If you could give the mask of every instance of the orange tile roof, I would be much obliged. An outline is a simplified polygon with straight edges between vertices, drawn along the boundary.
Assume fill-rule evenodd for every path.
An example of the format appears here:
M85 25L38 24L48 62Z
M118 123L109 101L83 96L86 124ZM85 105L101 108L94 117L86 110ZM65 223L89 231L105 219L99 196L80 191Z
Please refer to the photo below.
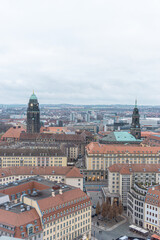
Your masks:
M157 206L160 207L160 185L155 186L149 187L146 195L145 202L151 205Z
M35 189L40 190L49 189L50 187L44 184L32 181L30 182L24 183L17 186L13 186L0 190L0 193L2 193L6 195L10 195L9 196L11 199L11 195L17 193L22 193L24 190L27 194L27 190L29 189L31 190ZM17 199L17 195L15 195L16 200Z
M17 167L18 166L14 167L0 168L0 178L6 177L8 176L25 175L63 175L67 177L73 177L78 178L76 177L82 178L83 176L84 175L80 174L80 170L75 167L66 166L68 167L55 166L37 167L27 166Z
M2 136L1 138L2 140L6 140L6 138L10 138L19 139L21 132L26 132L26 131L23 127L19 126L21 127L16 126L18 127L12 127L7 130Z
M38 204L41 210L42 211L50 208L57 207L55 206L60 205L70 201L75 201L73 200L77 199L87 196L87 199L90 200L88 196L81 190L78 188L74 189L73 189L69 191L64 192L61 194L59 194L54 197L51 196L51 197L46 198L38 200Z
M111 133L111 131L99 131L98 134L104 136L105 136Z
M91 142L86 146L86 150L88 154L101 154L120 153L124 153L126 152L134 154L135 153L156 153L160 152L160 147L145 147L134 145L123 145L105 144L101 144L97 142Z
M134 172L153 172L157 173L160 172L160 164L114 164L108 168L110 172L119 172L121 174L130 174Z
M17 213L0 209L0 222L7 223L13 226L20 226L28 223L39 218L39 216L35 209L31 209L30 211L20 212L22 213Z
M63 133L67 132L68 128L67 130L67 127L41 127L40 129L40 133L48 133L46 132L53 133Z
M147 137L151 135L155 135L156 133L155 132L145 131L141 131L141 137Z
M160 240L160 236L159 236L155 234L154 234L150 237L155 239L157 240Z
M76 178L74 177L78 178L82 178L83 176L80 172L80 170L78 168L74 167L66 174L67 179L68 178Z
M31 209L31 210L19 213L17 213L0 209L0 223L2 223L5 225L10 225L13 227L15 227L14 233L14 237L21 238L21 232L24 232L25 234L25 238L28 237L26 226L29 224L33 224L33 226L35 225L34 220L38 220L37 221L36 227L37 225L39 228L38 232L42 231L42 228L39 216L35 209ZM20 231L20 226L23 226L23 231ZM8 229L5 229L6 232L8 232ZM4 232L4 229L3 230Z

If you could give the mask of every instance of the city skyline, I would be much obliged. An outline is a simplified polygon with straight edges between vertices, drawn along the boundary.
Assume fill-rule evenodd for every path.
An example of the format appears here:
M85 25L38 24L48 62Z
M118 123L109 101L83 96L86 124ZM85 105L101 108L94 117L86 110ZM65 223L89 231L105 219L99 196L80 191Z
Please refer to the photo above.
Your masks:
M159 66L160 41L159 26L160 18L159 14L160 4L158 1L134 1L134 3L125 0L119 1L75 1L71 0L67 1L47 1L47 4L42 1L17 1L14 3L8 0L4 2L0 10L0 19L3 24L0 28L1 32L0 45L0 82L1 86L0 95L0 103L5 104L27 103L28 98L34 88L40 103L57 104L65 103L70 104L132 104L135 98L138 98L139 105L158 105L160 101L159 91L159 79L160 75Z

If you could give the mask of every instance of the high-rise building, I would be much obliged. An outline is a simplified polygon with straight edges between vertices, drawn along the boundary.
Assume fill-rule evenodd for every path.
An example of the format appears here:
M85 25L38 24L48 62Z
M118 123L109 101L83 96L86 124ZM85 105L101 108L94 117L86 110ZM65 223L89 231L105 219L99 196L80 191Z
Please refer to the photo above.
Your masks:
M74 122L75 120L75 113L73 112L71 113L70 114L70 121Z
M130 132L136 139L141 139L141 131L139 119L140 119L139 111L137 107L137 99L135 102L135 107L133 111L132 117L132 121L131 125Z
M39 133L40 131L40 113L38 100L36 96L33 91L33 93L30 98L29 101L27 111L27 132L30 133Z
M86 113L85 116L85 120L86 122L90 122L90 113Z

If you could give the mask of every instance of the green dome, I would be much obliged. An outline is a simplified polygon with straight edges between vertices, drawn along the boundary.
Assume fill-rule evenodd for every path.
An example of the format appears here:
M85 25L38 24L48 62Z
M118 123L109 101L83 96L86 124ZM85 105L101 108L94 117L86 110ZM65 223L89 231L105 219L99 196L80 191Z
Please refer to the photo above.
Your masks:
M37 100L37 98L35 94L34 95L34 91L30 98L30 100Z

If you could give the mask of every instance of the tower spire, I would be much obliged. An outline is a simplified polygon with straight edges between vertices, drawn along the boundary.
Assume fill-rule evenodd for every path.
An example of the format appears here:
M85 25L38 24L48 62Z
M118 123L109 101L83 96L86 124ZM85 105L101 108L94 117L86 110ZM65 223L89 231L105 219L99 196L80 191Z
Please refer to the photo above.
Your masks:
M135 100L135 108L137 108L137 97Z
M137 107L137 97L135 100L135 106L133 110L132 119L131 127L130 129L130 133L137 139L141 139L141 133L140 122L140 118L139 111Z

